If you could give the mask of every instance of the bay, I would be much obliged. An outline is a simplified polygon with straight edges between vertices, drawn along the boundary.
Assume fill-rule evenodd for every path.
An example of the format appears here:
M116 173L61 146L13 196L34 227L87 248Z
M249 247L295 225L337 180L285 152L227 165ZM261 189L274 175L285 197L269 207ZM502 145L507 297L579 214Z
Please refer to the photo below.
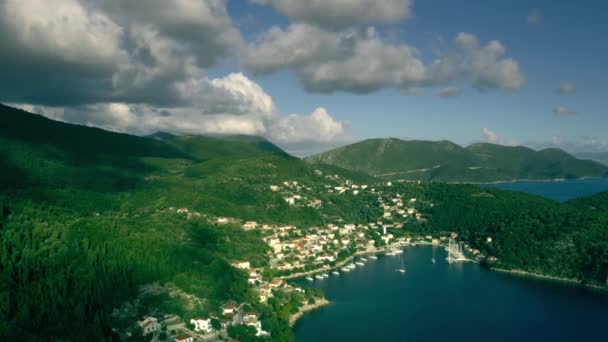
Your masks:
M302 286L312 286L322 289L330 301L330 305L306 314L295 324L296 341L367 341L371 340L394 341L581 341L608 341L608 296L606 292L573 285L518 277L489 270L473 263L453 264L445 263L445 251L438 247L418 246L406 248L403 256L407 270L405 274L394 271L401 266L401 256L380 256L378 260L369 260L366 265L351 272L312 282L298 280ZM434 252L437 264L430 263Z
M505 190L518 191L539 195L561 202L580 197L589 196L602 191L608 191L608 178L590 178L586 179L577 179L553 181L520 181L485 184L484 186L501 188Z

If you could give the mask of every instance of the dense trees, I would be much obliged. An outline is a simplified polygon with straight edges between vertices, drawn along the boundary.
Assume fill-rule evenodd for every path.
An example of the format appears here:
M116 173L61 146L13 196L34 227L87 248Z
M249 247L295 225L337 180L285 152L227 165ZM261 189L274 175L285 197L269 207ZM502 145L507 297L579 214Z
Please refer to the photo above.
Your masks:
M470 243L488 255L498 256L501 267L523 269L528 271L557 276L579 279L584 282L604 283L608 272L608 213L597 210L577 207L572 204L561 204L541 197L496 189L484 189L474 186L434 184L428 186L426 197L435 204L425 210L431 221L419 228L425 232L454 231L459 232L459 238ZM492 242L487 244L486 237L492 237ZM604 194L596 196L605 198Z

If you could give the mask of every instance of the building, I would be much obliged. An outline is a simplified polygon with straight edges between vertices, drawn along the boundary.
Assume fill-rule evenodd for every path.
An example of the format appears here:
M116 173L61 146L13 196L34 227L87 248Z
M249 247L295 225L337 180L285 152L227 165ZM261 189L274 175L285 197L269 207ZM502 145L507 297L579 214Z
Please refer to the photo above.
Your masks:
M237 260L239 261L235 261L232 265L237 268L242 269L249 269L251 266L249 261L243 261Z
M200 332L207 333L211 331L212 329L211 322L211 318L206 318L199 317L191 319L190 323L194 325L195 329L195 331Z
M248 221L243 225L243 229L248 230L252 230L256 228L257 226L257 222L253 221Z
M157 319L155 317L147 316L142 319L142 320L138 322L138 324L142 329L143 335L146 335L160 330L161 326Z
M194 342L194 337L188 334L181 334L177 336L174 339L175 342Z
M277 278L274 278L270 281L269 285L270 287L275 288L280 286L284 283L283 282L281 279Z
M224 305L222 309L222 314L225 315L234 314L237 307L235 302L234 301L230 301Z

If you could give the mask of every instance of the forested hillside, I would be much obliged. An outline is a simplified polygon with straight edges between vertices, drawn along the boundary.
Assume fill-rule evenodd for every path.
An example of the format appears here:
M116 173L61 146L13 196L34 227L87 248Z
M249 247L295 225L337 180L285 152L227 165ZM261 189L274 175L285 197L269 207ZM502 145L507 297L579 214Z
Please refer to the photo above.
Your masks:
M270 191L268 186L295 178L310 188L311 195L324 184L313 171L322 170L359 179L369 179L368 176L321 165L314 169L265 140L254 137L213 137L157 135L145 138L53 121L3 105L0 109L0 210L0 299L0 336L12 339L60 338L98 340L112 336L112 327L121 323L110 320L109 311L135 295L139 286L156 281L173 283L183 290L210 301L208 307L217 307L228 299L243 301L252 297L245 275L229 266L229 262L239 259L251 260L254 266L265 265L267 247L256 232L243 232L238 224L219 226L210 222L221 216L272 223L317 224L340 217L361 221L375 217L365 197L359 197L357 206L329 194L320 198L327 203L323 212L304 206L288 206L280 194ZM267 328L281 337L281 329L289 336L288 323L266 316L263 321L281 325ZM176 209L184 207L202 215L190 217L176 214ZM49 317L60 323L49 325Z
M448 141L405 141L393 138L386 139L369 139L306 158L310 163L325 163L348 169L367 173L382 179L397 179L454 182L489 182L522 179L544 179L594 177L600 177L608 174L608 167L593 161L578 159L559 149L548 149L537 151L521 146L506 146L484 143L474 144L466 148Z

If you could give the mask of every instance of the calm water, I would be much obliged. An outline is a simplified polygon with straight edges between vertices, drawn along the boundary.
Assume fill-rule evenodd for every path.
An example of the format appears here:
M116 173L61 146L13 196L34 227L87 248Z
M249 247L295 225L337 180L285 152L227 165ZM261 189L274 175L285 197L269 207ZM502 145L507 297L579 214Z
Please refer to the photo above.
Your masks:
M608 178L595 178L591 179L568 180L560 181L526 181L503 183L490 184L486 185L496 187L507 190L526 192L544 196L559 201L566 201L573 198L588 196L604 191L608 191Z
M431 264L433 247L429 246L407 247L403 256L407 270L406 275L394 271L401 265L400 256L380 256L378 260L369 260L366 266L358 268L354 271L311 283L301 279L300 284L322 288L332 304L307 314L298 321L295 327L296 341L535 341L608 341L608 294L573 286L510 276L487 270L475 264L460 264L450 265L444 262L445 250L435 249L437 264Z

